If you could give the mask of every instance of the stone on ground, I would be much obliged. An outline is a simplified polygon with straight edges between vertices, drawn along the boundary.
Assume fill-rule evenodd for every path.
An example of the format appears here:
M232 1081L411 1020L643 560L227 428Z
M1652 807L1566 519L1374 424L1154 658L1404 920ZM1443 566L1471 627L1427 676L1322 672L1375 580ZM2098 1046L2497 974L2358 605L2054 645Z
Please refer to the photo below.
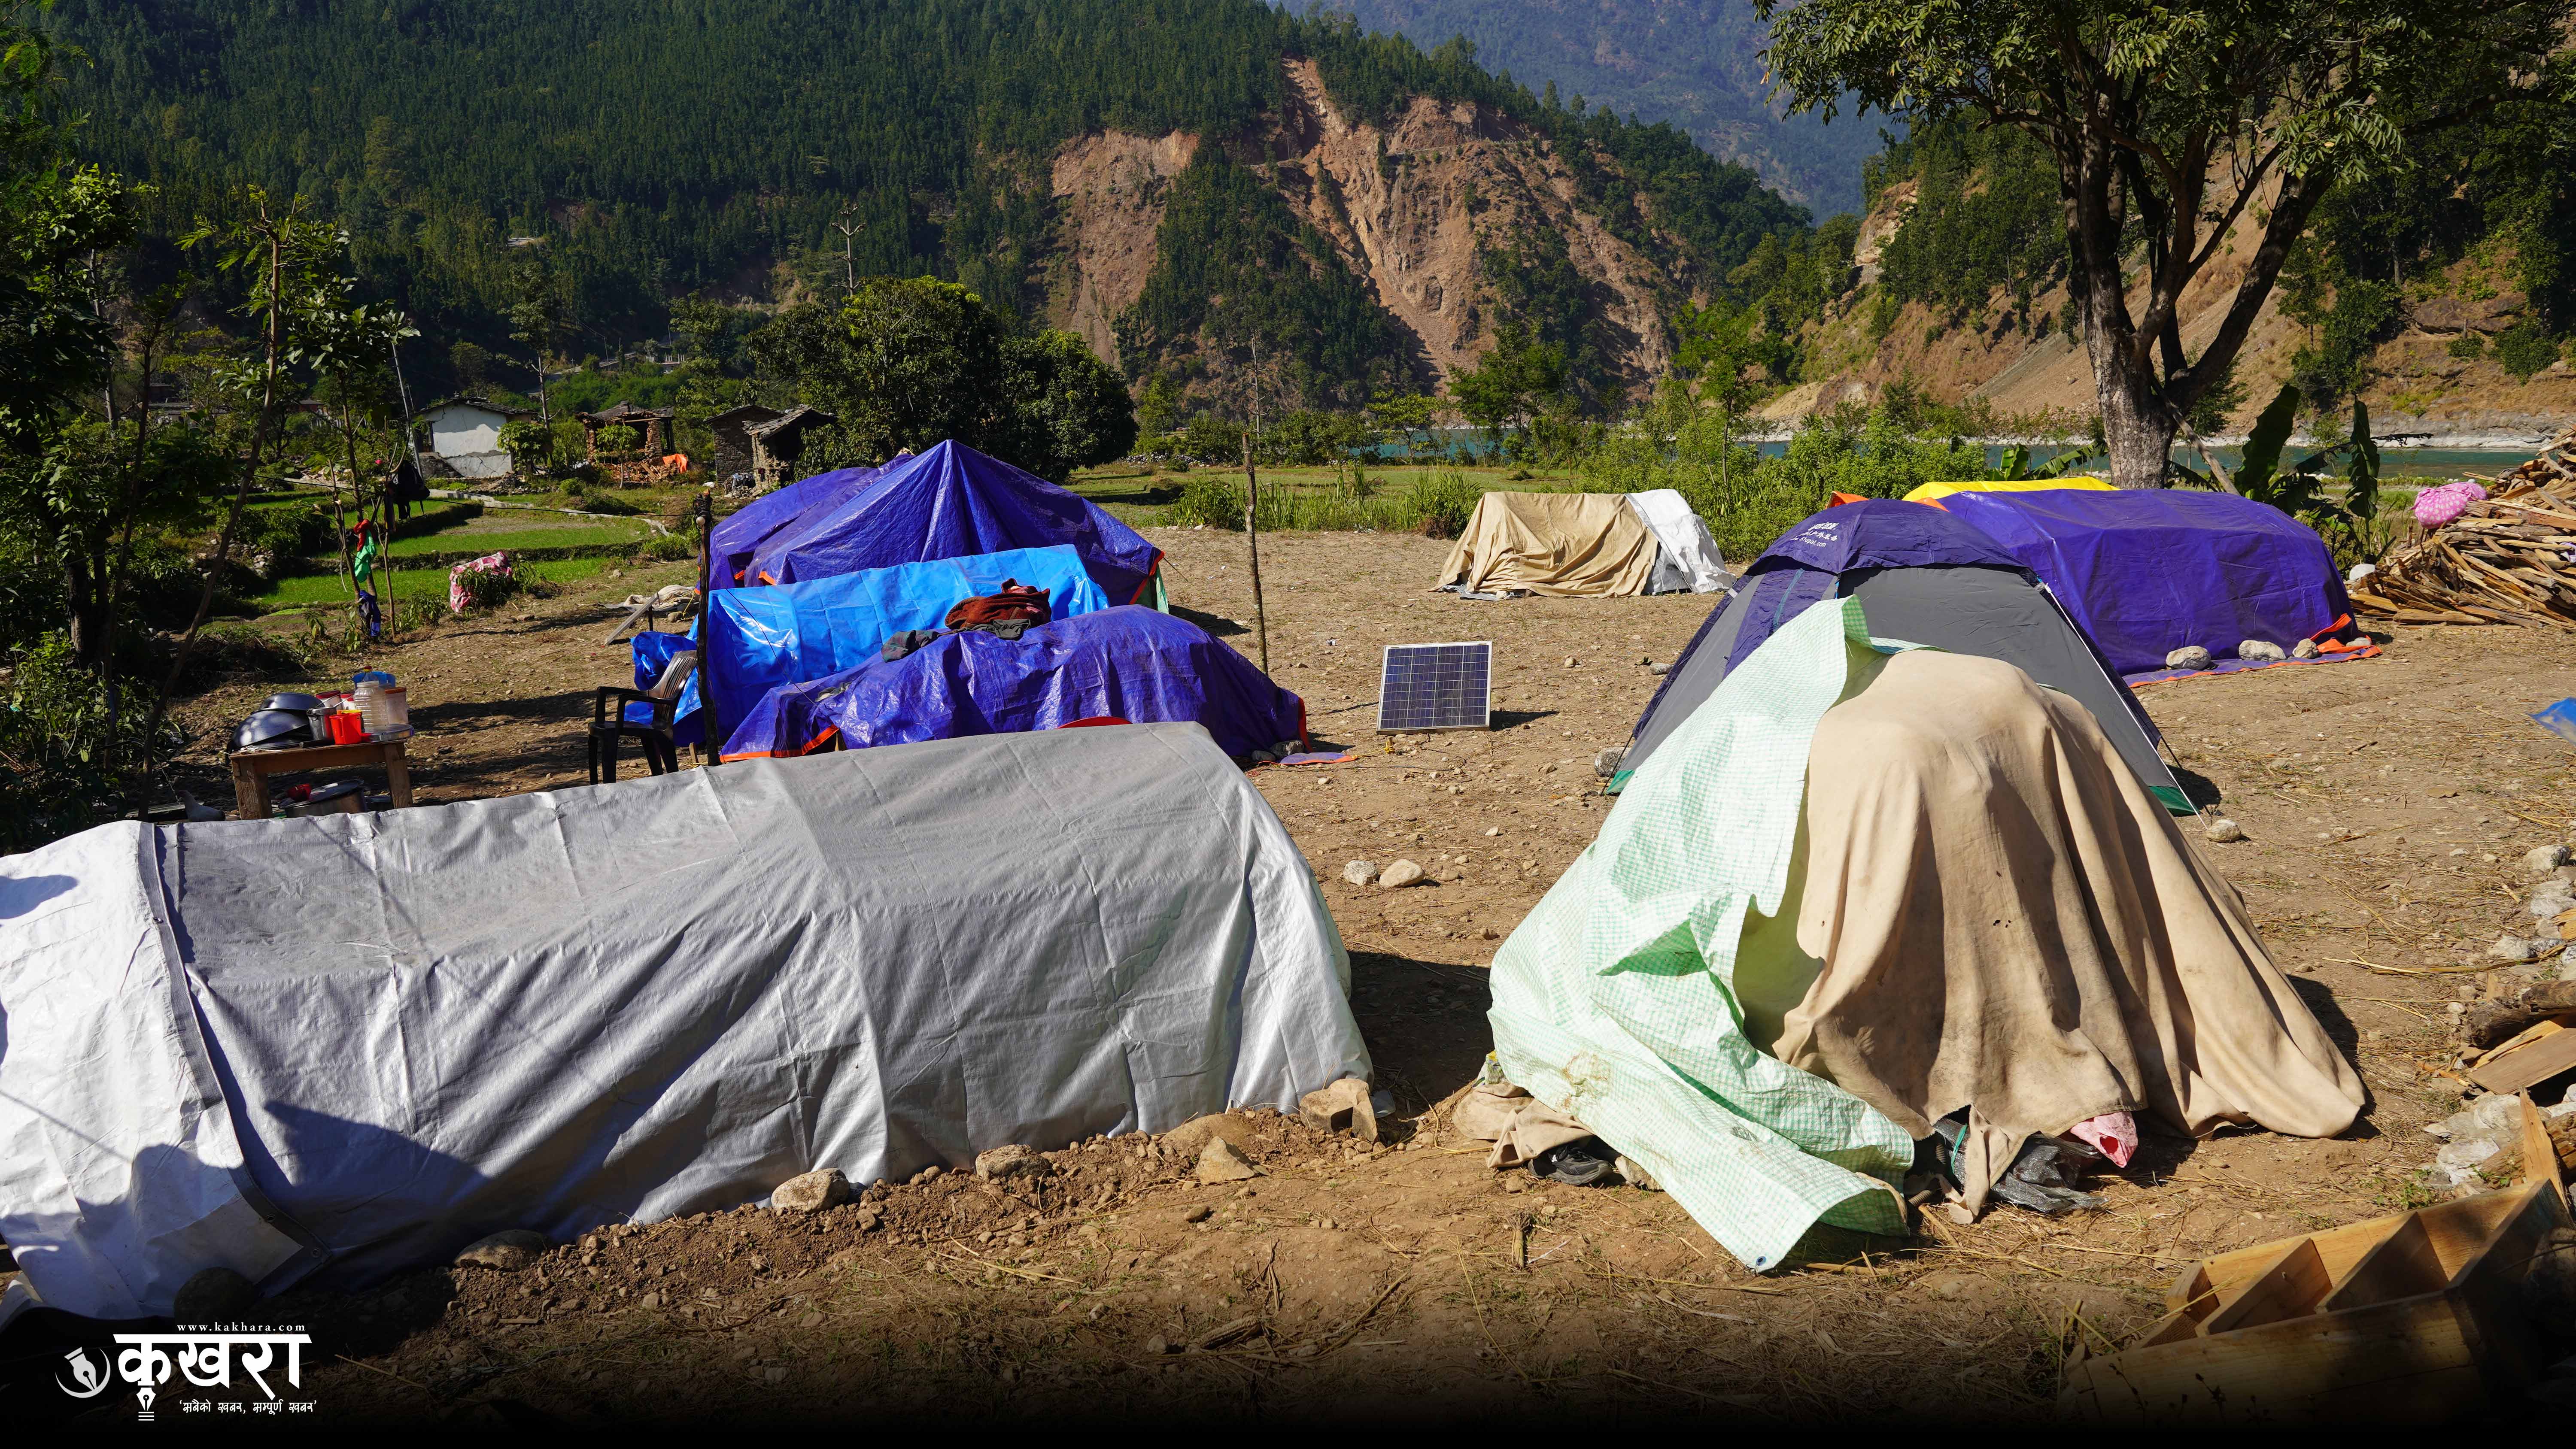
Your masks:
M1022 1144L1011 1144L990 1149L978 1154L974 1163L975 1174L981 1179L1001 1180L1016 1176L1043 1176L1052 1172L1052 1165L1032 1147Z
M2205 830L2205 837L2213 842L2224 843L2240 842L2246 838L2241 826L2231 819L2221 817L2210 820Z
M1359 1078L1344 1078L1316 1091L1305 1094L1300 1100L1300 1115L1309 1127L1319 1132L1347 1134L1370 1144L1378 1140L1377 1116L1368 1084Z
M1390 864L1377 879L1381 888L1390 889L1418 885L1426 879L1426 871L1419 864L1407 859L1399 859Z
M530 1266L542 1255L552 1249L553 1243L543 1235L529 1230L506 1230L488 1236L466 1247L457 1254L453 1261L456 1266L485 1268L505 1272L515 1272Z
M2569 862L2571 855L2570 848L2564 844L2548 844L2533 849L2525 853L2523 864L2526 871L2536 875L2553 871Z
M1238 1113L1218 1113L1196 1118L1164 1134L1163 1143L1172 1153L1185 1157L1194 1157L1201 1153L1210 1140L1223 1139L1239 1147L1250 1142L1253 1126L1249 1119Z
M781 1212L809 1213L832 1207L848 1200L852 1195L851 1185L839 1169L827 1168L798 1175L778 1185L771 1195L771 1208Z
M1212 1184L1240 1181L1261 1175L1259 1170L1232 1144L1220 1137L1210 1139L1201 1153L1196 1166L1195 1175L1200 1182Z
M2279 645L2268 641L2249 639L2240 642L2237 653L2238 659L2251 660L2278 661L2287 657Z
M1375 863L1368 860L1351 860L1342 868L1342 878L1350 884L1364 886L1378 880L1379 870Z
M2292 657L2300 659L2315 659L2323 652L2313 639L2302 639L2291 650Z
M2166 656L2166 666L2173 669L2204 670L2210 667L2213 659L2208 649L2194 645L2175 649Z

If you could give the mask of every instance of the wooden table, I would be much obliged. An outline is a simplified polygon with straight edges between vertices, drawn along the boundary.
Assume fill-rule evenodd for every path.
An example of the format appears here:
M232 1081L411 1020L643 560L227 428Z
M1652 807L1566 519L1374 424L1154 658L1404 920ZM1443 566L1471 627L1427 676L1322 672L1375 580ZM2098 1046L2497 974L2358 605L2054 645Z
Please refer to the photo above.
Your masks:
M249 820L268 818L270 812L266 778L274 774L325 771L357 766L380 766L386 773L392 805L399 808L413 804L405 749L407 737L387 740L278 750L236 752L227 756L236 789L238 818Z

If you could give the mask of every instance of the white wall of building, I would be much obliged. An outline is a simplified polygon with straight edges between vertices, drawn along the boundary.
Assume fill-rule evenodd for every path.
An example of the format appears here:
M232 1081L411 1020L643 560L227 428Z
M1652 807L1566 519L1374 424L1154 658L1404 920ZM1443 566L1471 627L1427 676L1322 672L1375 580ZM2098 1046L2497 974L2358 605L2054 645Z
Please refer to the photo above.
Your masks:
M509 418L498 411L468 404L451 404L431 410L423 415L428 426L431 451L462 476L473 478L500 477L510 472L511 461L498 436Z

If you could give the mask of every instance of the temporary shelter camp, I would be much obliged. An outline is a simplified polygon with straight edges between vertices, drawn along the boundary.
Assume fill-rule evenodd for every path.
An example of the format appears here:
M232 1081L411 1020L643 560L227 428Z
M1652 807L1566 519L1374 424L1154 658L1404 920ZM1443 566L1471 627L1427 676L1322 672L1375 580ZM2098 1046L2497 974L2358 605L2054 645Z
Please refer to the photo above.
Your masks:
M1863 606L1872 631L1882 637L2000 659L2082 703L2138 779L2172 810L2191 813L2184 791L2156 750L2160 736L2142 707L2083 632L2021 564L1994 541L1947 512L1893 500L1867 500L1826 509L1787 531L1748 569L1737 595L1710 613L1643 712L1612 788L1615 793L1778 627L1820 599L1851 596Z
M920 561L1064 544L1076 548L1108 602L1159 604L1159 550L1090 501L998 459L949 440L886 470L868 485L834 506L810 513L761 541L744 573L744 582L783 584Z
M2354 629L2344 585L2325 542L2309 526L2263 503L2229 494L2162 489L1960 493L1941 500L1943 509L1989 536L2046 584L2121 674L2137 683L2175 676L2164 661L2185 645L2206 648L2224 671L2273 661L2239 660L2238 645L2247 639L2272 643L2288 654L2301 640L2318 640L2321 660L2360 658L2378 652Z
M772 690L730 735L725 759L801 754L828 748L858 748L979 734L1050 729L1106 716L1134 723L1191 721L1205 728L1228 755L1240 757L1304 739L1303 700L1277 685L1237 651L1189 621L1133 605L1058 619L1010 640L979 631L947 634L895 661L866 661L822 679Z
M1937 1122L1966 1109L1953 1168L1974 1210L2031 1137L2124 1111L2197 1135L2227 1123L2325 1137L2349 1127L2363 1103L2361 1082L2256 938L2235 891L2205 863L2116 754L2091 713L2002 660L1876 643L1861 598L1823 598L1780 624L1635 774L1594 841L1506 942L1492 967L1495 1050L1509 1079L1639 1164L1745 1265L1773 1269L1815 1224L1901 1234L1906 1214L1896 1190Z
M1731 584L1705 526L1675 490L1654 490L1629 495L1489 492L1482 495L1442 569L1435 586L1478 597L1529 594L1552 596L1611 596L1680 591L1710 592Z
M871 569L791 584L726 591L710 596L700 626L704 668L714 684L727 738L773 689L830 675L879 658L884 641L900 631L940 628L950 609L965 598L996 593L1007 580L1040 588L1048 594L1051 617L1067 618L1107 607L1083 560L1070 545L1055 545ZM699 702L693 693L683 698L683 716Z
M164 1315L191 1274L224 1265L271 1291L301 1279L348 1286L447 1255L497 1229L533 1229L561 1242L604 1222L645 1221L759 1201L787 1177L830 1166L858 1182L968 1164L981 1149L1168 1128L1228 1108L1278 1107L1371 1065L1347 1003L1348 958L1303 857L1260 794L1197 726L1161 725L986 737L679 773L609 785L375 814L178 826L113 823L0 862L0 1020L0 1234L47 1303L101 1319Z

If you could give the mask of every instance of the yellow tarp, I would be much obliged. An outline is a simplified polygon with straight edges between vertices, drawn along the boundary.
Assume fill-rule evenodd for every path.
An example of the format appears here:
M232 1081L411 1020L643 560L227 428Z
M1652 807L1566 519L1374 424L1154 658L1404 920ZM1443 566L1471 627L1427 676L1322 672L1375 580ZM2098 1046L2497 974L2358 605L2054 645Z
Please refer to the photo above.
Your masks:
M1623 494L1484 493L1451 552L1436 584L1482 593L1521 591L1544 596L1620 596L1646 593L1657 555L1656 541Z
M2058 490L2111 491L2111 485L2097 477L2075 476L2063 478L1992 481L1933 482L1922 485L1904 496L1905 501L1930 502L1961 492L2014 492Z

